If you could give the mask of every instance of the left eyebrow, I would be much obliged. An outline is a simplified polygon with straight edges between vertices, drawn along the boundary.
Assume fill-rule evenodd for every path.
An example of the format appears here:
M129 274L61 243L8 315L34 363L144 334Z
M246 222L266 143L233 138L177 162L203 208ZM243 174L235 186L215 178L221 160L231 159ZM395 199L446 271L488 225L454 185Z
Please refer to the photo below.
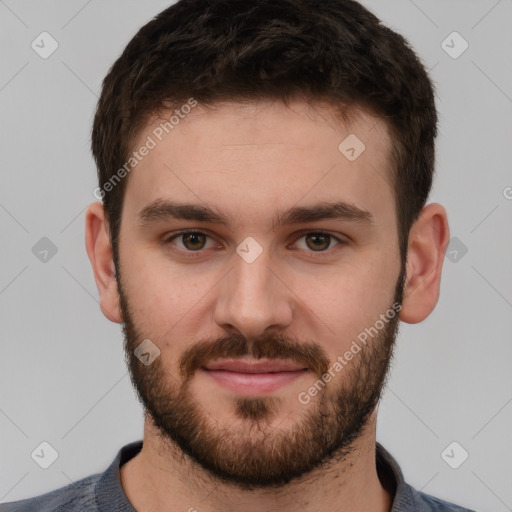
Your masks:
M282 213L278 213L277 217L272 224L273 228L284 225L304 223L330 219L339 219L366 225L375 225L375 221L373 215L369 211L361 209L353 204L342 201L336 202L323 202L315 205L303 207L293 207Z
M375 225L375 221L371 212L362 209L353 204L342 201L336 202L324 202L309 206L301 207L293 207L283 212L279 212L272 222L272 230L280 226L313 222L330 219L339 219L371 226ZM170 219L179 220L187 220L220 224L232 229L232 221L225 215L215 208L205 205L164 200L156 200L143 208L138 215L139 220L142 225L146 225Z

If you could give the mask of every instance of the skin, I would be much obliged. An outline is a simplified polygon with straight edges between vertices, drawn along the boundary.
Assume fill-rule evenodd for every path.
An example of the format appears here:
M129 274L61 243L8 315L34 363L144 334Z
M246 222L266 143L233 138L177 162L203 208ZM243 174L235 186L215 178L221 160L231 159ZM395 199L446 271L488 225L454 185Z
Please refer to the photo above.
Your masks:
M251 340L271 330L318 343L332 363L349 348L353 339L390 307L401 267L393 191L390 185L390 141L385 123L367 112L353 111L349 126L335 118L329 105L316 104L315 108L296 100L288 107L278 102L218 103L214 111L198 106L132 170L126 187L119 250L123 287L139 330L160 348L160 365L168 371L170 385L179 374L178 361L190 344L236 332ZM359 438L354 441L352 455L278 489L242 490L207 477L201 467L189 463L163 441L150 416L146 416L142 453L121 467L121 483L130 502L138 511L173 510L229 511L243 509L249 511L296 510L299 502L304 511L390 511L392 498L385 482L380 481L375 464L377 406ZM420 323L432 312L438 300L443 259L450 237L446 211L440 204L428 204L410 231L403 304L398 318L407 323ZM86 212L86 245L100 295L101 310L111 322L123 322L107 224L101 203L92 203ZM154 199L170 199L214 206L232 219L233 229L207 222L167 220L142 227L136 214ZM272 228L271 221L277 211L341 199L371 212L375 221L373 227L337 218ZM198 373L190 381L190 394L220 426L242 436L247 425L234 415L233 395ZM297 400L297 394L309 388L319 377L308 373L273 393L280 404L267 426L271 429L289 430L305 415L305 406ZM210 236L199 258L193 260L179 237L170 246L161 241L167 236L192 227ZM305 234L322 230L347 242L322 252L307 244ZM356 134L367 148L353 163L338 151L338 146L349 134ZM264 250L250 265L236 253L237 246L250 235ZM153 118L140 134L134 147L140 147L160 122Z

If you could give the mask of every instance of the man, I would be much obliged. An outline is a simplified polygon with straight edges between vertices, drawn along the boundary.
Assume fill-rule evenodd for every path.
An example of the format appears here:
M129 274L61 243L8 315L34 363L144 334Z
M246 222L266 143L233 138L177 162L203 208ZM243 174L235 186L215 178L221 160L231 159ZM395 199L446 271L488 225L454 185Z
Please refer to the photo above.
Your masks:
M1 506L0 511L265 511L270 510L337 511L468 511L413 489L405 481L397 462L376 440L377 407L387 376L399 322L420 323L431 313L438 301L443 258L449 239L448 215L440 204L425 205L432 185L437 118L432 85L422 65L403 38L384 26L360 4L349 0L180 0L140 29L104 80L92 133L92 149L99 171L98 202L89 205L86 216L86 244L106 318L123 325L127 362L133 382L145 410L144 439L123 447L107 471L35 498Z

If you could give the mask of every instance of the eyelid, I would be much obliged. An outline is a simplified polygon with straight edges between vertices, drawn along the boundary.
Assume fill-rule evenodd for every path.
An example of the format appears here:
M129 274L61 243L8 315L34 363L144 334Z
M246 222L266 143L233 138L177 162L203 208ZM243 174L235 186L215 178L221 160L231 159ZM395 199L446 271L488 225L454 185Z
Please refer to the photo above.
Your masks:
M312 229L306 229L295 233L295 241L307 234L316 234L327 235L341 243L349 243L349 238L348 236L337 233L336 234L332 232L327 230L317 229L318 230Z

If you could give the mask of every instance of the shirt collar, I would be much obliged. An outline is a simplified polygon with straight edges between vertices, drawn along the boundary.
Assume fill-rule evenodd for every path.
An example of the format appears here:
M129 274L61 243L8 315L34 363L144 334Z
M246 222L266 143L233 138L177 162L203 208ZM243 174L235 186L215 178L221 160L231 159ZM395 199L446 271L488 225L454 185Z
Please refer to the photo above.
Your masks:
M412 512L416 510L412 490L409 484L406 483L401 469L398 463L393 457L378 441L376 444L376 457L377 471L387 474L394 484L395 489L392 503L391 512L403 512L408 511Z
M134 457L142 450L143 441L135 441L121 448L113 461L106 471L102 474L96 486L95 491L99 512L107 512L114 510L121 512L136 512L128 500L121 485L120 472L120 467ZM381 444L376 442L376 459L377 469L380 474L388 475L393 484L395 490L391 512L414 511L415 507L411 488L405 481L400 467L397 462Z

